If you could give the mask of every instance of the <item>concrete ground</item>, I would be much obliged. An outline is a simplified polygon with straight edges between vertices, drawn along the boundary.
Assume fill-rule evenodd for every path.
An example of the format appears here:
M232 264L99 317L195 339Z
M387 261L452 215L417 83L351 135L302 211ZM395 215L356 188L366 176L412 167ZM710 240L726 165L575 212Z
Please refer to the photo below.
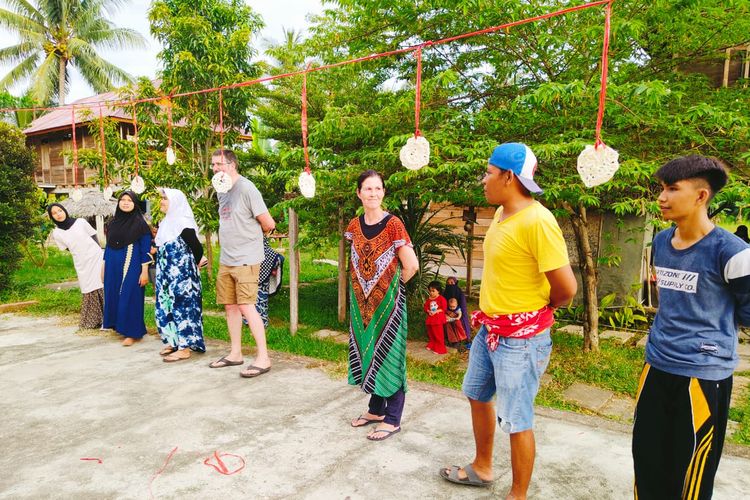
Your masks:
M453 463L464 464L471 460L473 448L468 405L458 392L412 383L400 433L383 443L366 441L366 429L351 429L348 421L366 408L366 396L346 384L341 375L331 376L315 361L274 354L275 365L269 374L249 381L238 376L239 367L208 369L207 363L225 351L222 343L210 343L208 354L173 364L162 363L157 353L161 343L152 335L130 348L123 348L112 333L77 334L75 326L61 324L61 319L0 314L0 443L0 498L26 499L53 498L99 499L120 498L241 499L252 498L386 499L395 498L499 498L510 484L508 437L498 432L496 439L496 482L492 489L477 489L447 483L436 475L440 466ZM631 499L632 471L629 428L606 420L539 408L536 424L538 458L529 497L540 499ZM724 454L718 474L714 499L739 499L750 491L750 460L730 447ZM222 459L226 475L203 463L207 459L219 469L214 452Z

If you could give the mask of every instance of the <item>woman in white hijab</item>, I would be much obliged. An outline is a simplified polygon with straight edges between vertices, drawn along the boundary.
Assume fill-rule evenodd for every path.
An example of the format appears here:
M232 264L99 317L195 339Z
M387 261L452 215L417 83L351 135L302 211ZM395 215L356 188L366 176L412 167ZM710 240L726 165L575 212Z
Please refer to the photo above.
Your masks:
M164 346L160 353L164 362L174 362L190 358L191 351L205 352L202 321L202 292L199 268L206 264L202 247L197 237L198 228L191 208L185 196L180 190L164 188L159 191L161 196L160 209L166 215L159 225L155 240L157 249L156 260L156 324Z

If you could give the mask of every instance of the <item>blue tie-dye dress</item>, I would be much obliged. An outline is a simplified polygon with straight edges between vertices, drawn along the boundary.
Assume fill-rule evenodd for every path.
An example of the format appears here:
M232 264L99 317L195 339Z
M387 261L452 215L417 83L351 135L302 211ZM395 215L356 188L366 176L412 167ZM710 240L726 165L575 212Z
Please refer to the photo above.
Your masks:
M156 258L156 308L155 317L158 330L164 344L179 349L189 348L194 351L205 352L202 318L202 293L200 277L193 254L181 236L158 247Z

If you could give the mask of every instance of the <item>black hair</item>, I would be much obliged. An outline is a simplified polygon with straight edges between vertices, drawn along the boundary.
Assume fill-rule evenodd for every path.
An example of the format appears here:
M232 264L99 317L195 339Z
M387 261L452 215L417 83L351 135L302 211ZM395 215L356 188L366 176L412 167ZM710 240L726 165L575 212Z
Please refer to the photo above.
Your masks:
M436 280L432 281L428 284L428 289L432 288L435 289L440 293L442 293L443 288L441 283L439 281Z
M365 180L371 177L376 177L380 178L382 184L385 189L385 184L383 176L378 172L369 168L360 174L357 180L357 190L360 191L363 183Z
M223 156L224 160L233 163L239 170L239 164L238 159L236 155L232 150L226 149L216 149L212 154L212 158L218 156Z
M660 168L655 174L656 178L668 185L674 184L680 180L702 179L708 183L711 191L710 199L725 186L728 176L726 168L720 160L714 158L697 155L690 155L671 160Z

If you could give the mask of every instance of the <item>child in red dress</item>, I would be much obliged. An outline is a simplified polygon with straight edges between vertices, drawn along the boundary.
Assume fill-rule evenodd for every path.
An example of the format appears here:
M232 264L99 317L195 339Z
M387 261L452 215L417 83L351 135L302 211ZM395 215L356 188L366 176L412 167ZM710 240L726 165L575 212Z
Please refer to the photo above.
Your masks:
M424 305L424 309L427 314L426 321L425 320L429 341L426 348L438 354L443 354L447 353L444 338L444 327L446 323L446 317L445 313L447 306L446 299L440 295L442 290L441 284L437 281L431 281L428 286L429 297Z

